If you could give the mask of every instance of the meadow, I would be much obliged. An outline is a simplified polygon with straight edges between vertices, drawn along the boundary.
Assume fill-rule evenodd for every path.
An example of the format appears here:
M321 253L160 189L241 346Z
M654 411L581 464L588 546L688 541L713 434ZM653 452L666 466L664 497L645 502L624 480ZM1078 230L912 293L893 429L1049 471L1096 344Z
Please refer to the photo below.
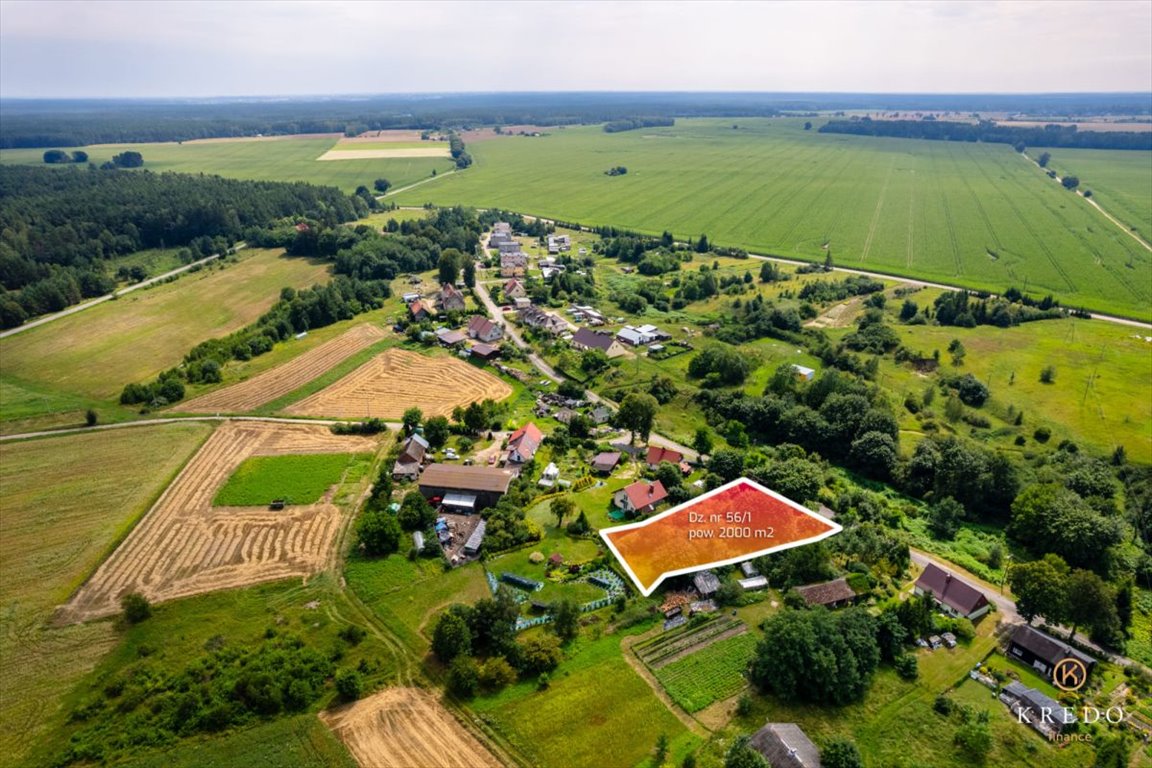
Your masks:
M836 264L996 291L1014 284L1041 295L1051 292L1066 304L1152 319L1152 255L1081 199L1049 181L1037 167L1007 146L845 136L804 131L800 120L747 119L735 121L679 120L676 126L606 134L598 127L567 127L536 138L510 137L470 145L476 163L466 171L394 196L398 204L458 204L499 207L589 225L613 225L656 235L667 229L683 240L706 234L712 243L821 262L830 250ZM628 167L627 175L609 177L603 171L618 164Z
M65 601L134 525L212 429L207 424L151 426L0 444L0 508L4 511L0 542L0 646L0 765L19 765L31 741L43 732L45 718L55 710L61 695L94 666L115 644L118 636L109 621L58 628L49 625L54 607Z
M443 173L454 168L453 159L446 157L385 158L321 162L316 159L331 149L358 149L357 145L337 145L337 136L324 138L298 137L270 140L243 140L123 145L96 145L84 148L92 162L98 165L111 160L112 156L128 149L142 152L146 170L213 174L237 179L284 181L302 181L338 187L350 193L363 184L372 190L374 179L387 178L396 188L430 177L433 171ZM23 164L42 164L43 149L7 149L0 151L0 163Z
M1152 154L1107 150L1082 150L1060 149L1050 151L1051 159L1048 165L1062 176L1073 175L1080 179L1080 190L1092 190L1094 200L1105 209L1130 226L1146 241L1152 241Z
M242 250L237 261L206 268L175 281L141 290L0 341L0 377L14 386L39 385L61 394L104 400L115 398L126 383L143 381L180 361L190 348L207 338L225 335L259 318L278 298L282 286L303 287L328 280L329 266L319 261L285 257L280 250Z
M213 506L263 506L275 499L286 499L289 504L304 505L315 503L332 486L343 481L351 482L365 473L371 460L371 454L306 454L302 455L256 456L244 460L232 474L213 500Z

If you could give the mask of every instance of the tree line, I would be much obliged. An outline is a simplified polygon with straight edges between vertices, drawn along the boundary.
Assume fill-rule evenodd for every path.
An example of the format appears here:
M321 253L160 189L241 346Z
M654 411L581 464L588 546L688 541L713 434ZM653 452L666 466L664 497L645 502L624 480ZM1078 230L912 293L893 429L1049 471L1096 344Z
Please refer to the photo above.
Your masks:
M1051 124L1040 127L1007 126L984 120L974 123L931 120L875 120L866 117L859 119L829 121L817 130L822 133L848 134L866 136L909 138L930 140L999 143L1024 146L1095 149L1152 150L1152 132L1098 131L1078 131L1075 125L1063 125Z
M636 117L613 120L605 123L602 130L607 133L621 132L651 127L669 127L675 125L675 119L670 117Z

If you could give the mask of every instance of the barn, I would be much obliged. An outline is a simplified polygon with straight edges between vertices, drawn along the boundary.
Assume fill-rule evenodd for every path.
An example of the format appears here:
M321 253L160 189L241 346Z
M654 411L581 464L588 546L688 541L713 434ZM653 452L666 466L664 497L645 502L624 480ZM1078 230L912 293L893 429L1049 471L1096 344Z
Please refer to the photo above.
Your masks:
M424 498L439 499L440 503L462 513L478 512L495 504L507 491L514 476L511 472L500 468L441 464L430 464L420 477L419 489Z

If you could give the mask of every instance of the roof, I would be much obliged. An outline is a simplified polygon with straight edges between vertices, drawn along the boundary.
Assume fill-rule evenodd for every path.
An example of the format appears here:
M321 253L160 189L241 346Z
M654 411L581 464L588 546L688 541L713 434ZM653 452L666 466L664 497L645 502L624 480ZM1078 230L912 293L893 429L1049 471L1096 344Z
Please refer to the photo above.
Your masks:
M542 431L533 423L529 422L511 435L508 441L508 447L515 450L524 460L531 460L543 439Z
M739 567L741 571L745 576L750 578L759 575L759 572L752 561L746 561L739 564Z
M454 286L449 283L443 283L441 287L441 298L452 297L458 297L463 298L463 294Z
M499 352L499 347L488 343L477 343L472 346L471 350L472 354L483 357L489 356Z
M486 530L486 521L482 519L473 531L466 542L464 548L467 550L476 551L481 547Z
M592 468L602 471L609 471L615 467L621 458L621 452L601 452L592 460Z
M981 591L930 562L916 582L916 586L926 591L931 592L937 601L964 615L968 615L987 603L987 598Z
M765 588L768 586L768 578L762 575L738 580L739 585L745 590L749 590Z
M616 337L635 346L642 344L645 337L639 332L634 329L628 328L624 328L617 332Z
M640 509L646 506L656 504L666 499L668 494L661 482L657 480L653 485L643 481L638 481L624 488L623 491L634 509Z
M831 581L796 587L796 591L801 595L809 606L818 605L827 605L845 600L851 600L856 597L856 593L847 583L846 579L842 577Z
M1048 716L1064 725L1069 725L1077 722L1075 715L1058 702L1040 691L1025 686L1020 682L1016 681L1005 686L1004 691L1009 697L1017 699L1022 708L1040 711L1047 710Z
M477 497L475 493L467 493L452 491L444 494L442 501L443 506L447 506L471 509L475 508Z
M648 446L647 459L646 463L649 465L657 465L664 461L678 465L684 458L682 453L660 446Z
M436 334L440 342L447 345L453 345L461 343L465 341L467 337L464 333L458 330L444 329L438 329Z
M768 723L750 738L748 745L765 757L773 768L821 768L819 751L796 723Z
M606 352L616 341L613 335L609 333L602 333L586 328L580 328L575 332L572 342L578 345L592 349L598 349Z
M693 577L693 583L698 591L702 594L706 595L716 592L720 586L720 582L717 576L709 571L702 571L697 573Z
M1054 665L1064 658L1073 657L1088 665L1096 664L1096 659L1061 641L1025 624L1017 627L1012 636L1011 642L1029 651L1038 657Z
M409 305L409 309L412 315L415 316L421 312L427 313L429 310L424 304L422 300L416 300Z
M435 463L425 469L420 480L420 487L450 489L448 490L506 493L512 478L512 473L504 469L488 467L455 465Z
M429 446L428 440L417 434L412 434L404 444L400 458L409 457L416 462L422 460ZM408 463L399 461L396 463Z
M795 371L800 374L805 376L809 376L815 373L814 369L803 366L796 364L791 365Z

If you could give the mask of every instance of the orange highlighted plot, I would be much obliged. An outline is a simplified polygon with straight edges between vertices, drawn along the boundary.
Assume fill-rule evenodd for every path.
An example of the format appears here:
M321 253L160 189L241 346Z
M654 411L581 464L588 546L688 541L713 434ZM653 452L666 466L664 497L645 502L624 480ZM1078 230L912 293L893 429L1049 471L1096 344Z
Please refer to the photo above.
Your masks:
M645 521L602 530L600 534L644 596L649 596L665 578L728 564L824 539L841 531L841 526L746 478L741 478Z

